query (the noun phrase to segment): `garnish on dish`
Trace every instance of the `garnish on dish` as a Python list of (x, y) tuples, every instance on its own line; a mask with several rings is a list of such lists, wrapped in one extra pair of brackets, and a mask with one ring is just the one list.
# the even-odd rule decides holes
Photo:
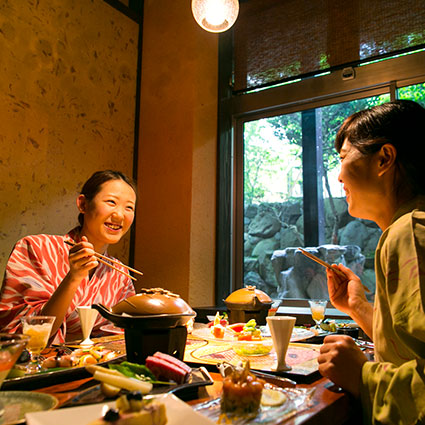
[(214, 321), (211, 322), (207, 325), (210, 327), (212, 335), (217, 338), (221, 339), (224, 338), (225, 332), (226, 327), (229, 323), (227, 319), (227, 313), (223, 313), (221, 316), (218, 311), (215, 316)]
[(95, 365), (90, 365), (86, 367), (87, 371), (93, 374), (93, 378), (101, 382), (101, 391), (108, 397), (112, 397), (117, 395), (122, 388), (131, 391), (138, 390), (147, 395), (152, 389), (154, 385), (170, 385), (181, 384), (185, 382), (189, 379), (192, 369), (183, 362), (170, 355), (159, 352), (157, 352), (152, 356), (147, 356), (145, 365), (125, 361), (118, 364), (109, 364), (108, 368)]
[(145, 425), (164, 425), (167, 423), (166, 408), (162, 402), (154, 399), (143, 399), (143, 395), (139, 392), (129, 392), (131, 393), (119, 397), (116, 401), (116, 409), (109, 409), (103, 417), (92, 422), (89, 425)]
[(221, 410), (226, 413), (230, 413), (238, 415), (242, 415), (251, 414), (257, 412), (260, 406), (263, 389), (265, 381), (257, 377), (250, 372), (250, 364), (248, 360), (242, 366), (235, 366), (227, 376), (223, 379), (223, 387), (221, 401)]
[(237, 339), (240, 341), (259, 341), (263, 339), (261, 335), (261, 331), (257, 326), (255, 319), (250, 319), (244, 326), (241, 332), (237, 334)]

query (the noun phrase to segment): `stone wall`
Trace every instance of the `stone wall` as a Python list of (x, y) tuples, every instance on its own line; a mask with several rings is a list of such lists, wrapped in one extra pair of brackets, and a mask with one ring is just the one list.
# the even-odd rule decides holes
[[(326, 276), (324, 268), (301, 254), (296, 247), (304, 247), (302, 201), (295, 200), (282, 203), (271, 203), (251, 204), (245, 207), (244, 240), (244, 284), (253, 284), (275, 298), (304, 298), (327, 297)], [(374, 293), (375, 284), (374, 269), (374, 254), (381, 232), (377, 225), (370, 221), (353, 218), (348, 213), (345, 198), (335, 198), (333, 210), (327, 198), (325, 202), (325, 244), (318, 247), (306, 247), (310, 252), (328, 262), (345, 264), (361, 277), (364, 284)]]

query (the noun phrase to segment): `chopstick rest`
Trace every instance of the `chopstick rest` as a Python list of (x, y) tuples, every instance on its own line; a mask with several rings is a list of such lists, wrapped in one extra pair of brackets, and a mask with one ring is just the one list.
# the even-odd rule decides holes
[[(122, 266), (131, 271), (138, 274), (143, 275), (143, 273), (124, 264), (118, 261), (112, 259), (99, 253), (95, 252), (95, 255), (100, 263), (102, 263), (119, 272), (123, 274), (133, 280), (136, 281), (137, 279), (129, 274), (125, 272), (111, 264), (109, 263), (113, 263)], [(65, 240), (64, 242), (68, 245), (73, 246), (77, 245), (73, 241)], [(106, 261), (103, 260), (105, 259)]]

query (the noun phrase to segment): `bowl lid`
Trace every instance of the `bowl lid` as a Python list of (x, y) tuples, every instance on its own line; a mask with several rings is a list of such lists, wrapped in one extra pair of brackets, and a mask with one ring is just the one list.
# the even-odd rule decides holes
[(194, 313), (191, 307), (178, 295), (172, 292), (162, 288), (142, 288), (139, 293), (124, 300), (112, 307), (112, 312), (116, 314), (126, 314), (136, 316), (147, 315), (171, 314), (169, 315)]
[(272, 299), (264, 292), (251, 285), (248, 285), (244, 288), (238, 289), (229, 295), (225, 300), (226, 303), (233, 304), (247, 305), (260, 304), (272, 304)]

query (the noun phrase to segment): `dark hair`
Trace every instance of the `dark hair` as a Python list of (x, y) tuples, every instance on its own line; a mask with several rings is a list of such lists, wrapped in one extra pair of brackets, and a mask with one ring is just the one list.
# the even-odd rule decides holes
[(348, 117), (343, 123), (336, 136), (335, 147), (339, 153), (346, 139), (362, 153), (368, 155), (375, 153), (386, 143), (392, 144), (397, 150), (396, 164), (399, 173), (398, 178), (398, 189), (407, 188), (411, 190), (413, 195), (425, 193), (425, 108), (412, 100), (397, 100), (360, 111)]
[[(121, 172), (112, 170), (96, 171), (84, 184), (81, 190), (80, 194), (83, 194), (87, 200), (91, 201), (101, 189), (102, 185), (106, 182), (112, 180), (121, 180), (128, 184), (134, 191), (137, 196), (137, 190), (136, 183), (131, 179)], [(81, 226), (83, 226), (84, 220), (84, 214), (79, 212), (78, 219)]]

